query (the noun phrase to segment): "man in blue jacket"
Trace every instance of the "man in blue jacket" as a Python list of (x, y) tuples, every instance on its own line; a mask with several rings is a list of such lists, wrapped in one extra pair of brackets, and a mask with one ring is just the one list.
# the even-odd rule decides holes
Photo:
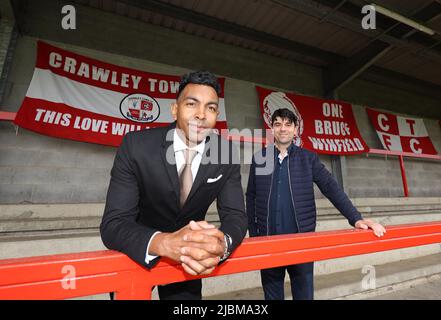
[[(351, 225), (360, 229), (372, 229), (376, 236), (381, 237), (386, 232), (383, 226), (370, 220), (364, 220), (347, 196), (330, 173), (320, 161), (316, 154), (296, 146), (293, 141), (297, 134), (298, 128), (297, 117), (291, 110), (284, 108), (275, 111), (272, 116), (272, 127), (275, 141), (275, 145), (271, 145), (254, 155), (251, 166), (246, 197), (246, 207), (248, 218), (249, 233), (251, 237), (316, 231), (316, 209), (315, 205), (313, 183), (316, 183), (321, 191), (346, 218)], [(284, 279), (286, 270), (290, 277), (293, 300), (313, 300), (313, 262), (261, 270), (261, 278), (266, 300), (284, 300)]]

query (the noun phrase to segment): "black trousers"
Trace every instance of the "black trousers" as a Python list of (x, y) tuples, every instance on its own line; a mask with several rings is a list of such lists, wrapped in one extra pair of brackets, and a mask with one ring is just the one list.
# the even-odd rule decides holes
[(279, 267), (261, 270), (261, 279), (265, 297), (265, 300), (284, 300), (285, 296), (284, 291), (284, 286), (285, 272), (288, 271), (291, 284), (291, 289), (293, 300), (314, 300), (314, 294), (313, 273), (314, 263), (312, 262), (308, 263)]
[[(168, 285), (158, 286), (158, 293), (160, 300), (202, 300), (202, 281), (199, 279), (194, 280), (169, 284)], [(112, 291), (110, 294), (110, 300), (114, 300), (114, 294)]]
[(183, 282), (179, 282), (161, 286), (158, 286), (158, 292), (160, 300), (202, 300), (202, 282), (201, 278), (196, 280), (187, 281)]

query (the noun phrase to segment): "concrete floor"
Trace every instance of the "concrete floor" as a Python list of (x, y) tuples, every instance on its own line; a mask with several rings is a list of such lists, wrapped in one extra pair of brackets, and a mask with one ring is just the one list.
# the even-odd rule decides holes
[(435, 281), (429, 281), (428, 283), (414, 286), (408, 289), (401, 290), (388, 294), (380, 295), (373, 298), (365, 299), (368, 300), (441, 300), (441, 280), (437, 280)]

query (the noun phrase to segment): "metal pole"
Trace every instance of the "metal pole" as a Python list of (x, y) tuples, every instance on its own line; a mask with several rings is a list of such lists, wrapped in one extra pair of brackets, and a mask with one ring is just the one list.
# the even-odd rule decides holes
[(404, 197), (409, 197), (409, 194), (407, 180), (404, 164), (403, 156), (401, 154), (399, 157), (401, 173), (402, 177), (403, 187), (404, 193)]

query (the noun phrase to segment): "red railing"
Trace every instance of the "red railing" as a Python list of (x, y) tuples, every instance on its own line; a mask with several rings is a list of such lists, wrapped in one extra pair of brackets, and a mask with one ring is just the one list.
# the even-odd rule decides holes
[(12, 112), (10, 112), (0, 111), (0, 122), (1, 120), (6, 121), (13, 121), (15, 119), (16, 115), (16, 113)]
[[(178, 282), (199, 278), (186, 274), (180, 264), (164, 259), (150, 271), (134, 262), (125, 255), (114, 251), (99, 251), (95, 252), (0, 260), (0, 299), (62, 299), (86, 296), (110, 292), (116, 292), (116, 299), (151, 299), (151, 288), (156, 285)], [(384, 237), (378, 238), (369, 230), (343, 230), (264, 237), (248, 238), (243, 242), (225, 263), (215, 269), (210, 276), (219, 276), (293, 264), (331, 259), (416, 246), (441, 242), (441, 220), (436, 222), (391, 226), (387, 227), (387, 232)]]

